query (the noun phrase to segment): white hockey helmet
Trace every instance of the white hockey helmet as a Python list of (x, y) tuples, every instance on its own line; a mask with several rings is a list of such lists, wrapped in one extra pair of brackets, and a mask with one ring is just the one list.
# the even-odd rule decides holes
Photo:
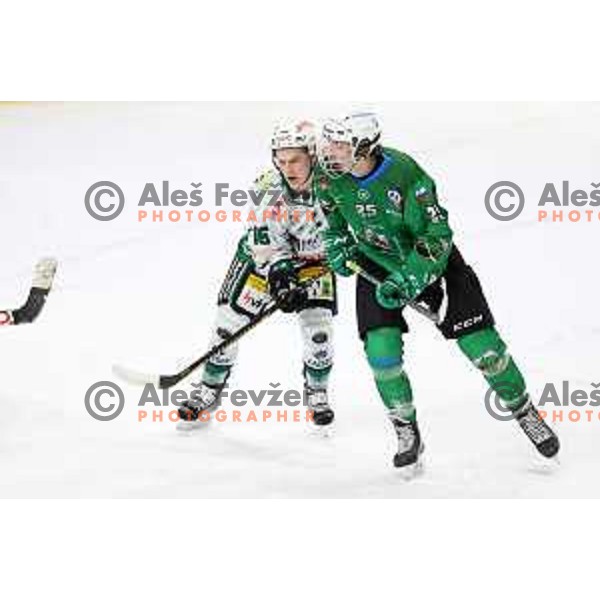
[(287, 120), (276, 125), (271, 140), (271, 149), (273, 153), (280, 149), (301, 148), (305, 148), (311, 157), (316, 155), (316, 130), (314, 124), (306, 120)]
[[(341, 174), (349, 172), (358, 159), (370, 156), (381, 144), (381, 128), (377, 116), (371, 112), (356, 112), (339, 119), (328, 119), (323, 125), (319, 147), (319, 159), (324, 169), (334, 174)], [(351, 145), (351, 154), (345, 164), (341, 164), (331, 152), (332, 144), (346, 143)]]

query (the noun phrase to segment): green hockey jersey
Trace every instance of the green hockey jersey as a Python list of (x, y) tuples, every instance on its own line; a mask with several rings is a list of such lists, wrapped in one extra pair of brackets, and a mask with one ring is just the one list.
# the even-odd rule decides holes
[(364, 178), (355, 177), (350, 174), (332, 177), (321, 171), (314, 177), (315, 195), (319, 198), (328, 221), (328, 229), (325, 233), (325, 242), (353, 238), (368, 256), (389, 272), (401, 271), (404, 275), (420, 280), (422, 289), (443, 274), (452, 245), (452, 231), (448, 223), (447, 211), (439, 205), (434, 182), (420, 166), (408, 155), (391, 148), (383, 148), (381, 160), (373, 172)]

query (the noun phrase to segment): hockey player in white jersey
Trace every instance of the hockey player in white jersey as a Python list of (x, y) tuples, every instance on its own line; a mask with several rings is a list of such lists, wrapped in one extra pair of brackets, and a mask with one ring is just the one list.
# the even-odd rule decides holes
[[(335, 417), (328, 398), (328, 381), (333, 362), (332, 319), (337, 310), (335, 275), (327, 267), (321, 233), (325, 225), (325, 219), (311, 191), (313, 173), (316, 163), (316, 142), (314, 125), (306, 121), (282, 123), (276, 127), (271, 140), (272, 161), (275, 168), (267, 170), (253, 184), (257, 193), (278, 190), (278, 194), (264, 193), (264, 204), (255, 211), (257, 222), (251, 222), (240, 241), (219, 293), (217, 316), (211, 341), (213, 347), (259, 316), (273, 300), (279, 301), (284, 312), (297, 314), (303, 341), (303, 368), (305, 395), (316, 426), (328, 426)], [(202, 411), (213, 411), (219, 404), (219, 398), (236, 360), (238, 344), (233, 344), (210, 358), (204, 368), (198, 388), (179, 409), (179, 429), (191, 429), (199, 423), (198, 418)], [(269, 218), (267, 214), (281, 214), (285, 210), (291, 218)], [(325, 273), (308, 286), (302, 282), (313, 279), (316, 273)]]

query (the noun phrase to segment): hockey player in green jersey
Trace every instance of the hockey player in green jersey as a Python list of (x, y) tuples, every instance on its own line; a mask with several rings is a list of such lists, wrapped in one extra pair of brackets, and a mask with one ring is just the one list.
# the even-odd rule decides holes
[(394, 458), (395, 467), (416, 469), (424, 447), (417, 422), (410, 381), (403, 367), (403, 336), (408, 330), (402, 311), (410, 303), (424, 304), (434, 313), (445, 310), (438, 326), (445, 338), (456, 340), (460, 349), (484, 377), (542, 455), (552, 458), (559, 450), (558, 438), (543, 420), (529, 398), (524, 379), (496, 328), (493, 317), (475, 272), (464, 260), (453, 239), (447, 212), (438, 202), (435, 183), (409, 155), (381, 145), (381, 132), (376, 116), (371, 113), (360, 113), (324, 123), (318, 151), (322, 172), (315, 176), (316, 192), (321, 200), (329, 227), (324, 235), (328, 263), (339, 275), (348, 276), (359, 270), (369, 274), (368, 278), (358, 276), (356, 300), (358, 328), (377, 388), (397, 434), (398, 451)]
[[(264, 196), (264, 205), (251, 209), (259, 217), (251, 221), (240, 241), (219, 293), (217, 315), (210, 346), (214, 347), (260, 316), (272, 301), (280, 301), (282, 312), (297, 313), (303, 341), (303, 369), (306, 401), (313, 414), (313, 423), (321, 428), (331, 424), (335, 416), (328, 399), (328, 382), (333, 360), (333, 317), (337, 309), (335, 276), (327, 267), (322, 236), (326, 221), (312, 194), (311, 185), (316, 162), (316, 130), (308, 121), (292, 121), (279, 124), (272, 135), (271, 148), (274, 169), (267, 169), (254, 183), (254, 193)], [(202, 411), (210, 412), (218, 406), (218, 400), (236, 361), (238, 346), (234, 343), (211, 357), (205, 367), (191, 399), (182, 403), (178, 428), (190, 429), (199, 424), (198, 417)], [(294, 213), (296, 218), (280, 219), (275, 216), (277, 211)], [(318, 272), (323, 274), (307, 288), (303, 283), (316, 277)], [(271, 192), (278, 192), (275, 204)]]

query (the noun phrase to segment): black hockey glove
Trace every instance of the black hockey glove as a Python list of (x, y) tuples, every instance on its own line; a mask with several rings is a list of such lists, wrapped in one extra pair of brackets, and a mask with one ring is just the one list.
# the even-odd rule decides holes
[(308, 298), (308, 292), (299, 282), (296, 270), (291, 260), (281, 260), (270, 267), (268, 277), (269, 290), (271, 295), (280, 303), (280, 308), (283, 312), (288, 313), (299, 311), (305, 306)]

